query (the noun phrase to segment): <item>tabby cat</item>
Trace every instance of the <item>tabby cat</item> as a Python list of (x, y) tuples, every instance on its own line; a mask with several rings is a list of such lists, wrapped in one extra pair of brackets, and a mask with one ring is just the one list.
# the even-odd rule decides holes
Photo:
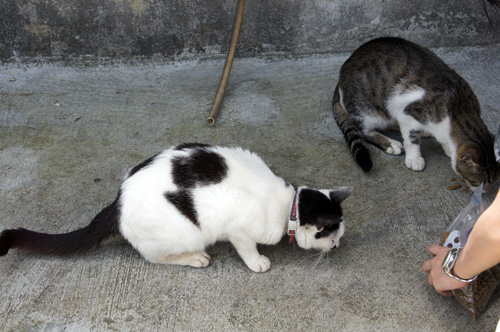
[(25, 249), (37, 253), (61, 255), (86, 251), (97, 245), (110, 236), (120, 234), (148, 261), (155, 263), (187, 265), (195, 267), (207, 267), (211, 259), (204, 249), (219, 240), (231, 242), (247, 266), (254, 272), (266, 272), (271, 266), (269, 259), (258, 252), (257, 244), (276, 244), (287, 232), (303, 249), (315, 249), (326, 252), (338, 246), (345, 229), (340, 203), (352, 193), (351, 187), (339, 187), (329, 190), (316, 190), (301, 186), (296, 190), (281, 178), (276, 176), (256, 154), (240, 148), (230, 148), (192, 143), (170, 148), (131, 169), (122, 183), (116, 200), (100, 212), (87, 227), (66, 234), (47, 234), (35, 232), (21, 228), (4, 230), (0, 236), (0, 256), (7, 254), (10, 248)]
[[(418, 172), (424, 169), (425, 163), (420, 151), (421, 136), (433, 136), (441, 144), (445, 152), (451, 159), (452, 168), (473, 190), (483, 182), (486, 190), (496, 181), (499, 175), (499, 168), (494, 153), (494, 138), (482, 120), (480, 106), (476, 96), (467, 82), (428, 49), (406, 40), (399, 38), (386, 37), (369, 41), (358, 48), (341, 67), (339, 80), (333, 96), (333, 111), (335, 119), (350, 147), (356, 161), (366, 173), (372, 168), (372, 161), (365, 140), (379, 147), (388, 154), (398, 155), (406, 151), (405, 162), (407, 167)], [(384, 129), (398, 129), (401, 133), (404, 144), (381, 133)]]

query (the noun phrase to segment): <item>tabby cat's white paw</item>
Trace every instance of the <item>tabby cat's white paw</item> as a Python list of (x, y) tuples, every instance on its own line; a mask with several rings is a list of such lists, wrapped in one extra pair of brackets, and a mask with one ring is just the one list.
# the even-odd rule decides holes
[(269, 270), (271, 266), (271, 263), (269, 259), (265, 256), (261, 255), (256, 260), (249, 264), (247, 264), (250, 269), (255, 272), (265, 272)]
[(399, 155), (404, 151), (404, 147), (402, 143), (396, 140), (392, 140), (392, 138), (390, 141), (391, 145), (387, 148), (385, 152), (388, 154), (395, 155)]
[(421, 157), (419, 157), (414, 159), (410, 158), (406, 158), (405, 161), (407, 167), (415, 171), (421, 171), (424, 169), (425, 165), (425, 160)]

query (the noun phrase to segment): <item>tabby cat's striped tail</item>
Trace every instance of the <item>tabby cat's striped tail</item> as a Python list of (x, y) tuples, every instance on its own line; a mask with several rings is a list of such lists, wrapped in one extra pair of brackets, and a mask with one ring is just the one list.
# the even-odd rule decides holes
[(81, 229), (72, 232), (61, 234), (49, 234), (36, 232), (21, 228), (4, 230), (0, 235), (0, 256), (6, 255), (11, 248), (22, 249), (37, 253), (46, 254), (63, 255), (84, 252), (94, 247), (99, 245), (102, 241), (111, 236), (119, 233), (118, 228), (119, 209), (118, 199), (110, 205), (105, 208), (98, 214), (94, 218), (89, 225)]
[(342, 105), (340, 98), (339, 87), (337, 86), (334, 93), (332, 104), (334, 117), (339, 127), (343, 134), (346, 141), (349, 146), (354, 157), (359, 166), (366, 172), (370, 171), (373, 165), (367, 145), (363, 134), (355, 124), (351, 120), (349, 115)]

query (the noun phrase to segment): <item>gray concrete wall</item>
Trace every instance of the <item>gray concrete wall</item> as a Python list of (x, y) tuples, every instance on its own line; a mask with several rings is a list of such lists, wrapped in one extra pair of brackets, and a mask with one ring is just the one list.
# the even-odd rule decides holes
[[(237, 0), (0, 0), (0, 60), (4, 62), (39, 59), (74, 59), (81, 60), (82, 56), (96, 59), (149, 57), (177, 58), (217, 56), (226, 53), (232, 28)], [(279, 54), (299, 55), (353, 50), (362, 42), (375, 37), (385, 35), (395, 35), (405, 37), (430, 47), (446, 46), (482, 45), (500, 42), (498, 34), (489, 24), (480, 0), (398, 0), (247, 0), (238, 53), (243, 57)], [(500, 17), (488, 6), (493, 21), (500, 27)]]

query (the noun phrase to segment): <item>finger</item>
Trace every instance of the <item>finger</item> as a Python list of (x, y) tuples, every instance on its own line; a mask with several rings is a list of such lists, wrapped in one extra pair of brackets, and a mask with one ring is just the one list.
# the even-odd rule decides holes
[(428, 261), (424, 261), (422, 265), (422, 270), (427, 273), (430, 273), (430, 271), (432, 267), (432, 265), (431, 260), (426, 260)]
[(430, 273), (428, 276), (428, 284), (433, 287), (433, 281), (432, 276)]
[(448, 291), (444, 291), (436, 290), (438, 293), (442, 295), (447, 297), (451, 297), (453, 295), (452, 291), (446, 290)]
[(436, 244), (431, 244), (428, 249), (431, 254), (435, 256), (436, 256), (439, 251), (442, 247)]
[(430, 273), (428, 277), (428, 282), (431, 287), (434, 287), (437, 292), (442, 295), (447, 297), (451, 297), (453, 295), (452, 291), (448, 290), (439, 290), (434, 286), (432, 276)]

